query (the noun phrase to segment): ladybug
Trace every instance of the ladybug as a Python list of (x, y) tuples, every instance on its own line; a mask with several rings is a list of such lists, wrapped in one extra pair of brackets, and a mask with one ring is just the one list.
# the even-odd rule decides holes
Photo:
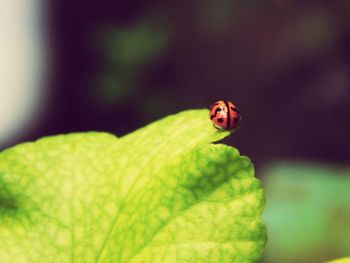
[(233, 131), (239, 126), (241, 119), (241, 117), (237, 107), (230, 101), (219, 100), (212, 105), (210, 107), (210, 118), (213, 123), (214, 127), (220, 130), (227, 130), (232, 132)]

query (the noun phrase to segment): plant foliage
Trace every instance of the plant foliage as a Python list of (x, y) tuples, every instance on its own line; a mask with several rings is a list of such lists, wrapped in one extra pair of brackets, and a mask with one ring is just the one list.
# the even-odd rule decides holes
[(207, 110), (189, 110), (160, 120), (121, 138), (107, 133), (95, 132), (61, 135), (43, 138), (35, 142), (23, 143), (0, 153), (0, 258), (2, 262), (22, 263), (61, 262), (212, 262), (253, 262), (260, 258), (266, 239), (266, 228), (260, 217), (264, 204), (262, 184), (254, 176), (253, 166), (248, 158), (241, 156), (235, 148), (211, 143), (221, 139), (230, 133), (216, 131), (209, 122)]

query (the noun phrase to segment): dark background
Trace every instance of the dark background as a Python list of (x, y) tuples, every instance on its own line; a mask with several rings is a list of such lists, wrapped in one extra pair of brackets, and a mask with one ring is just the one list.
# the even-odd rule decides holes
[(348, 1), (165, 1), (123, 1), (107, 0), (97, 1), (49, 1), (46, 14), (46, 37), (52, 62), (50, 75), (46, 84), (49, 94), (44, 116), (32, 131), (18, 141), (33, 140), (43, 136), (61, 133), (92, 130), (107, 131), (121, 136), (166, 115), (190, 108), (204, 108), (219, 99), (231, 100), (238, 105), (243, 116), (241, 128), (225, 142), (238, 148), (242, 153), (251, 157), (257, 166), (273, 158), (293, 158), (335, 163), (348, 163), (350, 154), (350, 125), (349, 121), (350, 105), (350, 52), (350, 5)]

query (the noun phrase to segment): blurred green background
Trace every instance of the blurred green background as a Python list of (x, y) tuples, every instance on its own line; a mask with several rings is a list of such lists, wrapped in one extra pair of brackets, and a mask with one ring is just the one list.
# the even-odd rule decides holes
[[(268, 225), (269, 239), (263, 262), (318, 262), (350, 254), (350, 137), (350, 1), (300, 1), (286, 0), (252, 1), (205, 0), (197, 1), (101, 1), (63, 0), (40, 1), (27, 1), (25, 6), (37, 21), (31, 25), (38, 33), (29, 35), (40, 40), (36, 42), (40, 48), (42, 68), (36, 74), (42, 88), (37, 97), (29, 100), (34, 104), (32, 117), (18, 135), (1, 140), (1, 149), (20, 142), (60, 133), (95, 130), (111, 132), (121, 136), (166, 115), (190, 108), (204, 108), (219, 99), (232, 100), (240, 109), (243, 119), (240, 129), (224, 142), (237, 148), (251, 158), (256, 167), (257, 175), (265, 184), (267, 201), (264, 217)], [(19, 110), (24, 104), (20, 102), (21, 92), (13, 90), (12, 97), (17, 103), (15, 109)], [(0, 120), (13, 113), (2, 110)], [(3, 26), (11, 31), (14, 23)], [(22, 0), (4, 0), (11, 4)], [(9, 67), (7, 59), (3, 64)], [(0, 45), (4, 47), (6, 38)]]

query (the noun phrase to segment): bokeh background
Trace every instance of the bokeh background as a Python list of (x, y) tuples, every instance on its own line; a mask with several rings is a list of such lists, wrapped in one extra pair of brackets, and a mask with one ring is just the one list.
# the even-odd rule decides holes
[(207, 107), (218, 99), (232, 100), (240, 109), (243, 119), (240, 129), (223, 142), (238, 148), (242, 154), (249, 156), (255, 165), (257, 177), (265, 184), (267, 201), (264, 217), (268, 225), (269, 239), (263, 262), (318, 262), (350, 254), (350, 39), (350, 2), (346, 0), (332, 1), (255, 0), (239, 1), (234, 0), (148, 1), (141, 0), (131, 1), (104, 0), (96, 1), (70, 0), (2, 0), (0, 8), (0, 149), (22, 142), (53, 134), (93, 130), (110, 132), (121, 136), (162, 117), (185, 109)]

